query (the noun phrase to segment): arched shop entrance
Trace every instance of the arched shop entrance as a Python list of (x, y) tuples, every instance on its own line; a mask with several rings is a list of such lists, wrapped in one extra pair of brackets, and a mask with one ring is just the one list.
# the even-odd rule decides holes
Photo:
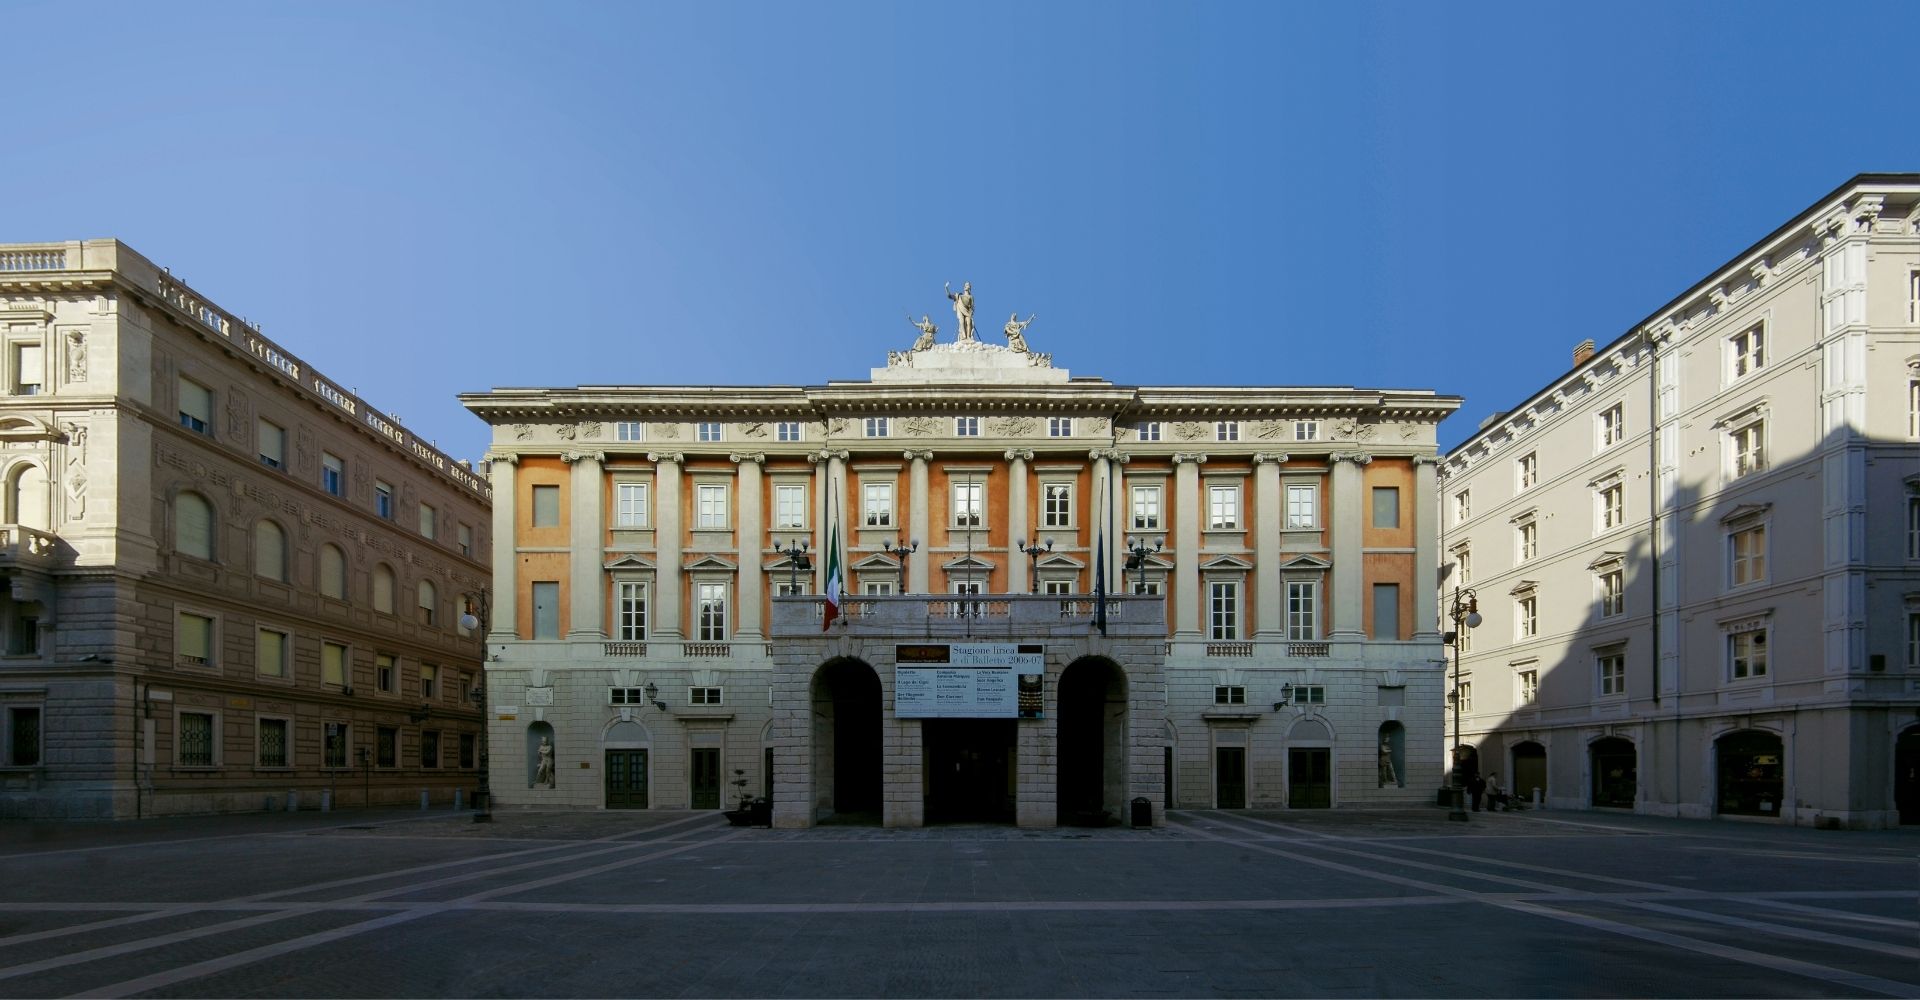
[(1633, 808), (1637, 792), (1637, 756), (1634, 744), (1627, 739), (1616, 737), (1606, 737), (1594, 741), (1589, 748), (1589, 760), (1591, 779), (1591, 805), (1600, 808)]
[(1511, 783), (1511, 794), (1527, 801), (1532, 801), (1536, 791), (1544, 803), (1549, 791), (1548, 784), (1547, 751), (1542, 744), (1530, 740), (1515, 744), (1511, 751), (1512, 766)]
[(1779, 735), (1761, 730), (1745, 730), (1728, 733), (1715, 741), (1717, 813), (1729, 815), (1779, 816), (1783, 794), (1783, 744)]
[(1920, 824), (1920, 723), (1907, 728), (1898, 735), (1895, 742), (1895, 801), (1898, 812), (1898, 822), (1902, 825)]
[(812, 723), (812, 780), (815, 821), (831, 817), (844, 822), (880, 822), (883, 754), (881, 732), (881, 686), (876, 672), (863, 661), (844, 657), (822, 665), (815, 673), (811, 687)]
[(1057, 764), (1057, 798), (1058, 822), (1063, 825), (1101, 825), (1124, 817), (1128, 777), (1128, 695), (1125, 674), (1115, 663), (1102, 657), (1084, 657), (1071, 663), (1060, 676), (1058, 697)]

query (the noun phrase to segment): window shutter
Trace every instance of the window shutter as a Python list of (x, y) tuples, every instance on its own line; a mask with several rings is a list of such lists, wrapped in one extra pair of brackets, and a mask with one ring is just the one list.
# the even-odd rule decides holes
[(327, 596), (344, 600), (346, 596), (345, 573), (345, 559), (342, 551), (331, 545), (323, 545), (321, 551), (320, 584), (322, 593)]
[(255, 525), (255, 574), (278, 581), (284, 581), (286, 552), (284, 534), (278, 526), (270, 521), (262, 520)]
[(257, 635), (256, 669), (258, 674), (265, 676), (278, 677), (284, 676), (284, 636), (275, 630), (259, 629)]
[(211, 509), (207, 502), (196, 494), (182, 493), (175, 500), (175, 551), (206, 559), (212, 559), (212, 538)]
[(376, 568), (373, 578), (373, 602), (376, 610), (393, 614), (394, 604), (394, 578), (391, 570), (383, 565)]
[(211, 427), (212, 402), (210, 390), (188, 379), (182, 378), (179, 382), (180, 411), (189, 415)]

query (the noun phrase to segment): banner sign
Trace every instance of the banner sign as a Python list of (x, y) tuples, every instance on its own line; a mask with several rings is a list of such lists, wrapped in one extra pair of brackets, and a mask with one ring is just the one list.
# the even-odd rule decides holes
[(896, 718), (1039, 718), (1044, 660), (1043, 646), (1036, 644), (986, 643), (897, 645), (894, 693)]

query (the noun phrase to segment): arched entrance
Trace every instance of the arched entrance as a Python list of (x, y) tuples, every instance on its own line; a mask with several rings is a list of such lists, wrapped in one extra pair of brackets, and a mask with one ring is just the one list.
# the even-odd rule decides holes
[(1543, 802), (1549, 791), (1548, 782), (1547, 751), (1543, 745), (1534, 741), (1524, 741), (1513, 746), (1511, 751), (1512, 763), (1512, 780), (1511, 793), (1524, 801), (1531, 802), (1537, 788)]
[(881, 686), (876, 672), (865, 662), (847, 657), (829, 661), (816, 671), (811, 686), (812, 726), (812, 778), (814, 818), (817, 822), (831, 817), (843, 822), (880, 822), (883, 753), (881, 731)]
[(1125, 674), (1113, 661), (1088, 656), (1068, 665), (1058, 682), (1057, 771), (1057, 821), (1062, 825), (1103, 825), (1124, 816), (1128, 773), (1128, 695)]
[(613, 723), (602, 736), (604, 763), (604, 809), (644, 809), (649, 807), (650, 739), (647, 730), (638, 722), (624, 720)]
[(1632, 808), (1637, 794), (1637, 756), (1634, 744), (1625, 738), (1606, 737), (1594, 741), (1589, 748), (1589, 766), (1591, 777), (1591, 805), (1600, 808)]
[(1757, 730), (1741, 730), (1722, 735), (1715, 742), (1717, 812), (1727, 815), (1779, 816), (1783, 795), (1783, 745), (1779, 734)]
[(1331, 758), (1334, 741), (1332, 732), (1324, 720), (1308, 717), (1295, 723), (1287, 735), (1288, 808), (1331, 808), (1333, 800), (1333, 779)]
[(1894, 799), (1901, 826), (1920, 824), (1920, 723), (1904, 729), (1896, 738), (1894, 761)]

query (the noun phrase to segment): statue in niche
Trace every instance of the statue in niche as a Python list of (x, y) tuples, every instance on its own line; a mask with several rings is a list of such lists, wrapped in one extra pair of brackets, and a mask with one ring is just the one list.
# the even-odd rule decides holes
[(1020, 353), (1029, 353), (1029, 349), (1023, 335), (1023, 330), (1033, 322), (1034, 315), (1030, 314), (1027, 320), (1023, 322), (1018, 320), (1017, 311), (1011, 314), (1004, 328), (1009, 347), (1013, 350)]
[(937, 327), (925, 313), (916, 323), (909, 313), (907, 317), (910, 324), (920, 330), (920, 334), (910, 350), (915, 353), (926, 350), (934, 346)]
[(72, 331), (67, 334), (68, 340), (67, 355), (67, 379), (70, 383), (86, 381), (88, 376), (87, 355), (84, 333), (80, 331)]
[(949, 283), (946, 287), (946, 296), (952, 301), (958, 329), (957, 343), (973, 342), (976, 338), (973, 318), (974, 310), (974, 300), (970, 282), (963, 282), (963, 290), (959, 293), (954, 293)]
[(536, 787), (544, 785), (549, 788), (556, 788), (555, 775), (554, 749), (549, 738), (543, 735), (537, 748), (537, 762), (534, 783)]
[(1381, 786), (1398, 785), (1396, 771), (1392, 759), (1392, 746), (1390, 738), (1383, 736), (1378, 750), (1378, 764), (1379, 782)]

